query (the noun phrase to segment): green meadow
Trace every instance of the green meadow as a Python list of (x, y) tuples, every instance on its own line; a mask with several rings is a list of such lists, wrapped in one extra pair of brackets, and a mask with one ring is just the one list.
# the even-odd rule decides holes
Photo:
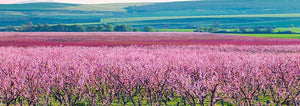
[(290, 31), (298, 33), (300, 33), (300, 28), (277, 28), (273, 31), (277, 32), (282, 31)]
[(289, 38), (296, 39), (300, 39), (300, 34), (227, 34), (230, 35), (237, 35), (248, 36), (261, 37), (276, 38)]

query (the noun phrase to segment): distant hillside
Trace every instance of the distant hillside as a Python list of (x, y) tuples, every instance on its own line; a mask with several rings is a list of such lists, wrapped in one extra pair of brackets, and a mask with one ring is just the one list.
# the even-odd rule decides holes
[[(156, 27), (168, 26), (172, 26), (172, 28), (178, 28), (186, 26), (193, 26), (210, 25), (216, 22), (229, 26), (250, 25), (273, 25), (279, 27), (285, 27), (295, 23), (295, 26), (300, 26), (300, 21), (299, 17), (275, 17), (268, 15), (268, 17), (251, 18), (243, 17), (216, 17), (210, 18), (210, 16), (223, 15), (245, 15), (252, 14), (250, 15), (261, 14), (289, 14), (287, 15), (296, 14), (296, 16), (300, 13), (300, 9), (298, 0), (197, 0), (195, 1), (172, 2), (160, 3), (132, 3), (110, 4), (77, 4), (55, 3), (37, 3), (15, 4), (0, 4), (0, 27), (11, 25), (17, 26), (31, 22), (34, 24), (42, 23), (54, 24), (62, 23), (67, 24), (74, 24), (78, 23), (83, 25), (98, 24), (128, 24), (136, 26), (152, 25)], [(189, 17), (191, 16), (208, 16), (208, 18), (181, 18), (184, 17)], [(139, 17), (143, 17), (142, 20), (134, 20)], [(127, 19), (131, 21), (119, 21)]]
[(3, 11), (30, 11), (47, 10), (59, 10), (59, 8), (63, 8), (73, 6), (77, 6), (80, 4), (74, 4), (58, 3), (50, 3), (44, 2), (42, 3), (33, 3), (17, 4), (0, 4), (0, 10)]
[(123, 8), (125, 8), (131, 5), (135, 5), (137, 6), (150, 4), (152, 3), (139, 3), (107, 4), (78, 4), (56, 3), (48, 3), (42, 2), (44, 3), (36, 3), (14, 4), (0, 4), (0, 27), (6, 26), (9, 25), (18, 26), (23, 24), (27, 24), (28, 22), (32, 22), (35, 24), (41, 23), (42, 24), (56, 24), (63, 23), (65, 24), (91, 22), (100, 22), (100, 19), (104, 18), (113, 17), (121, 17), (125, 15), (127, 10)]
[(142, 15), (142, 16), (146, 15), (149, 16), (154, 15), (152, 16), (163, 15), (175, 16), (190, 15), (230, 15), (235, 14), (233, 15), (248, 14), (280, 14), (295, 13), (299, 13), (300, 11), (300, 2), (296, 0), (205, 0), (201, 1), (190, 1), (178, 2), (158, 3), (150, 5), (134, 6), (127, 7), (128, 12), (136, 13), (140, 13), (137, 15)]
[(62, 3), (46, 2), (42, 2), (40, 3), (33, 3), (15, 4), (0, 4), (0, 11), (25, 11), (50, 10), (55, 10), (60, 11), (58, 10), (63, 10), (68, 11), (66, 10), (75, 11), (123, 11), (123, 12), (127, 11), (125, 8), (132, 5), (138, 6), (145, 5), (149, 5), (154, 3), (123, 3), (105, 4), (74, 4)]

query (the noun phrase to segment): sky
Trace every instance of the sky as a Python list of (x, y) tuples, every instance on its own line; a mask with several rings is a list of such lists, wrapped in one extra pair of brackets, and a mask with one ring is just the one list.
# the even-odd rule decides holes
[(93, 4), (110, 3), (120, 3), (141, 2), (163, 2), (180, 1), (188, 1), (186, 0), (0, 0), (0, 4), (5, 4), (22, 3), (39, 2), (55, 2), (70, 3), (87, 4)]

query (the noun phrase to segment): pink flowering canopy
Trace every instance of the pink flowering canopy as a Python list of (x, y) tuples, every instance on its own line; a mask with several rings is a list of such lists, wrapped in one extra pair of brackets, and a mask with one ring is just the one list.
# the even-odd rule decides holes
[[(164, 105), (170, 103), (170, 101), (193, 105), (215, 104), (227, 102), (237, 105), (263, 105), (265, 104), (278, 105), (290, 104), (299, 105), (300, 95), (300, 45), (274, 46), (233, 46), (229, 45), (215, 46), (202, 46), (142, 46), (110, 47), (29, 47), (25, 48), (21, 47), (0, 47), (0, 98), (1, 102), (7, 105), (13, 104), (44, 105), (49, 105), (57, 102), (63, 105), (76, 105), (83, 102), (90, 105), (111, 105), (114, 103), (139, 105)], [(268, 99), (266, 102), (260, 99)]]

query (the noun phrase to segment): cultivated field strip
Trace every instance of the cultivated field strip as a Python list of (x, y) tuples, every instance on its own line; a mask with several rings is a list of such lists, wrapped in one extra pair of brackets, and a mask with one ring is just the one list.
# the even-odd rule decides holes
[(122, 46), (139, 45), (143, 46), (156, 45), (291, 45), (300, 44), (300, 39), (280, 39), (270, 38), (252, 37), (233, 35), (213, 34), (207, 33), (179, 32), (151, 32), (147, 33), (143, 32), (122, 32), (124, 33), (116, 32), (82, 32), (84, 33), (76, 32), (31, 32), (25, 33), (27, 32), (13, 33), (5, 32), (0, 34), (0, 46), (17, 46), (21, 47), (40, 46)]

